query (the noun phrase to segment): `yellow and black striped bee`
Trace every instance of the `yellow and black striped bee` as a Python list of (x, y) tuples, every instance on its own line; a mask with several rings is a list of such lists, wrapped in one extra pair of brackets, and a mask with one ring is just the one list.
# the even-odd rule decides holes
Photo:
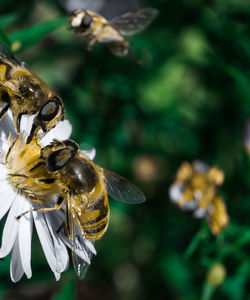
[(31, 115), (36, 114), (30, 134), (27, 140), (27, 144), (31, 141), (33, 136), (41, 129), (45, 132), (54, 127), (59, 121), (64, 119), (64, 106), (62, 100), (53, 92), (50, 89), (42, 80), (26, 68), (6, 49), (1, 44), (0, 51), (0, 105), (4, 105), (3, 106), (0, 112), (0, 120), (4, 117), (9, 108), (12, 111), (16, 133), (18, 134), (20, 130), (20, 122), (22, 115), (26, 114)]
[(113, 54), (120, 56), (125, 56), (129, 54), (130, 48), (129, 42), (125, 38), (125, 36), (133, 35), (143, 30), (151, 24), (158, 14), (158, 10), (154, 8), (142, 8), (134, 12), (128, 12), (116, 18), (109, 21), (105, 18), (99, 14), (89, 10), (85, 10), (81, 9), (73, 11), (70, 18), (70, 28), (77, 34), (85, 37), (90, 40), (86, 49), (91, 50), (92, 46), (97, 42), (106, 44)]
[[(134, 204), (145, 202), (145, 196), (139, 188), (122, 177), (95, 164), (84, 154), (80, 150), (78, 145), (72, 140), (61, 141), (55, 140), (49, 145), (39, 150), (39, 147), (33, 138), (30, 147), (26, 144), (26, 152), (32, 151), (29, 155), (27, 153), (27, 159), (31, 161), (31, 156), (36, 156), (28, 166), (28, 170), (23, 174), (12, 174), (15, 185), (28, 196), (33, 203), (40, 206), (32, 210), (38, 211), (65, 210), (65, 224), (63, 224), (61, 229), (66, 235), (72, 245), (72, 254), (74, 267), (78, 275), (82, 277), (86, 266), (76, 254), (83, 244), (82, 237), (90, 241), (95, 241), (101, 238), (107, 229), (109, 221), (109, 210), (108, 194), (116, 200), (127, 203)], [(57, 203), (49, 207), (46, 198), (51, 199), (57, 195)], [(24, 215), (31, 211), (27, 211), (16, 217), (19, 219)], [(11, 164), (11, 157), (9, 157), (10, 162)], [(30, 190), (30, 194), (26, 193)]]

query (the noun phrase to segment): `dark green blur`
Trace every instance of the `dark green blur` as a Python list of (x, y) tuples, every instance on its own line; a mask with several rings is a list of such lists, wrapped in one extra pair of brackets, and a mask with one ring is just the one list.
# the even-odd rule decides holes
[[(0, 40), (7, 45), (22, 40), (17, 56), (28, 64), (29, 68), (60, 94), (65, 104), (67, 117), (73, 125), (73, 138), (85, 149), (96, 148), (97, 152), (95, 162), (131, 180), (143, 190), (148, 201), (144, 204), (135, 206), (126, 205), (111, 200), (111, 218), (108, 232), (95, 244), (98, 255), (92, 259), (92, 264), (84, 281), (78, 280), (71, 265), (68, 271), (63, 274), (60, 281), (56, 282), (49, 268), (34, 230), (32, 248), (32, 277), (29, 281), (24, 277), (18, 284), (11, 283), (9, 272), (9, 258), (0, 261), (0, 299), (41, 299), (128, 300), (175, 299), (179, 300), (212, 299), (226, 299), (233, 300), (250, 299), (250, 160), (242, 145), (242, 132), (245, 121), (250, 115), (250, 3), (246, 0), (151, 0), (146, 4), (160, 9), (160, 15), (148, 29), (130, 39), (132, 52), (138, 63), (131, 59), (115, 57), (102, 45), (96, 45), (91, 53), (86, 50), (86, 44), (67, 30), (66, 14), (56, 1), (36, 1), (0, 0)], [(181, 211), (168, 200), (168, 189), (180, 164), (186, 160), (190, 162), (198, 158), (225, 171), (225, 181), (219, 192), (227, 204), (230, 221), (229, 226), (217, 237), (212, 237), (205, 220), (195, 220), (189, 215)], [(222, 263), (226, 269), (226, 280), (210, 293), (206, 281), (207, 272), (216, 263)]]

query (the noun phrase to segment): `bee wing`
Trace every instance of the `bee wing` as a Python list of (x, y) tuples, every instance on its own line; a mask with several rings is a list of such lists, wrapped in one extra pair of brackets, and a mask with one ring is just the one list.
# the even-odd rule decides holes
[(7, 59), (13, 63), (13, 64), (17, 66), (17, 65), (21, 65), (21, 64), (8, 48), (1, 43), (0, 44), (0, 56), (1, 56)]
[(92, 253), (96, 253), (95, 252), (93, 245), (83, 237), (82, 232), (78, 224), (78, 222), (76, 216), (73, 212), (72, 202), (69, 195), (68, 199), (68, 203), (67, 216), (68, 224), (69, 236), (72, 242), (71, 248), (72, 252), (72, 260), (74, 267), (76, 273), (80, 279), (84, 278), (90, 265), (91, 261)]
[(110, 171), (103, 168), (101, 168), (105, 178), (105, 183), (108, 195), (109, 195), (114, 199), (118, 201), (127, 203), (132, 204), (137, 204), (145, 202), (145, 197), (142, 191), (136, 186), (132, 183), (130, 182), (126, 179)]
[(149, 26), (157, 16), (159, 13), (158, 9), (152, 8), (143, 8), (133, 12), (129, 12), (122, 15), (110, 21), (109, 24), (117, 30), (120, 34), (124, 36), (128, 36), (133, 35), (143, 30)]

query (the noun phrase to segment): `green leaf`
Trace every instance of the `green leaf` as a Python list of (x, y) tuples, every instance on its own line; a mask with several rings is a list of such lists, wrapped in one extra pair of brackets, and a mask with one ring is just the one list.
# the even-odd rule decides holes
[(68, 18), (64, 17), (65, 18), (61, 18), (51, 21), (40, 24), (27, 28), (23, 29), (11, 34), (10, 35), (9, 37), (12, 43), (12, 50), (15, 52), (20, 52), (25, 50), (35, 45), (39, 42), (45, 37), (53, 31), (57, 29), (62, 26), (66, 26), (68, 22)]
[(74, 280), (70, 280), (63, 286), (60, 292), (57, 296), (53, 297), (53, 300), (66, 300), (70, 299), (73, 300), (75, 299), (75, 295)]
[(17, 21), (17, 18), (18, 20), (17, 14), (11, 13), (13, 14), (9, 14), (2, 16), (1, 15), (0, 22), (0, 27), (4, 28), (5, 27), (11, 25)]
[(9, 39), (3, 30), (0, 28), (0, 42), (1, 42), (6, 46), (9, 48), (11, 47), (11, 43)]

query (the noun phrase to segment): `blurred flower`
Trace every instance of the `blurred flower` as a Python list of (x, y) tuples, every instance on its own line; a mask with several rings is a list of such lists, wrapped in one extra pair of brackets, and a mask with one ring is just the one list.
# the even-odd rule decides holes
[(139, 157), (138, 157), (134, 162), (133, 166), (134, 172), (139, 179), (146, 182), (151, 182), (156, 180), (158, 176), (158, 166), (156, 161), (154, 158), (154, 157), (144, 155)]
[[(33, 117), (22, 116), (21, 131), (20, 136), (16, 137), (14, 132), (13, 123), (9, 113), (5, 118), (5, 123), (1, 123), (0, 134), (0, 151), (1, 155), (0, 174), (1, 187), (0, 188), (1, 201), (0, 219), (9, 211), (3, 231), (2, 240), (2, 244), (0, 250), (0, 258), (7, 256), (12, 251), (12, 255), (10, 267), (11, 281), (16, 282), (20, 280), (24, 273), (29, 279), (32, 275), (31, 266), (31, 244), (33, 221), (47, 261), (57, 280), (59, 280), (61, 274), (68, 266), (69, 259), (67, 249), (70, 244), (65, 236), (63, 237), (61, 231), (58, 235), (58, 230), (65, 221), (65, 215), (62, 211), (40, 212), (32, 211), (23, 215), (24, 212), (40, 207), (40, 204), (47, 200), (48, 205), (55, 203), (57, 198), (56, 190), (48, 191), (45, 184), (42, 191), (40, 180), (42, 177), (46, 182), (46, 171), (39, 175), (37, 171), (32, 169), (39, 161), (41, 147), (48, 145), (55, 138), (62, 140), (69, 138), (72, 130), (71, 124), (66, 120), (61, 122), (47, 134), (43, 138), (34, 140), (28, 145), (25, 142), (32, 125)], [(95, 249), (91, 243), (86, 241), (86, 247), (82, 249), (82, 253), (77, 254), (88, 264), (90, 264), (90, 252), (95, 253)], [(34, 174), (38, 177), (27, 176), (24, 174)], [(37, 198), (33, 197), (35, 192)], [(22, 215), (19, 219), (16, 218)]]
[(186, 162), (183, 163), (177, 173), (176, 179), (170, 188), (169, 193), (170, 200), (179, 206), (183, 211), (191, 211), (196, 219), (206, 217), (208, 223), (211, 231), (214, 234), (219, 234), (224, 227), (229, 223), (229, 219), (225, 205), (221, 197), (216, 194), (216, 187), (221, 185), (224, 180), (224, 173), (215, 166), (211, 167), (200, 161), (194, 161), (192, 165)]
[(223, 264), (217, 263), (218, 264), (214, 264), (209, 270), (207, 276), (207, 280), (206, 278), (207, 283), (215, 287), (223, 283), (225, 279), (226, 275), (226, 270)]

